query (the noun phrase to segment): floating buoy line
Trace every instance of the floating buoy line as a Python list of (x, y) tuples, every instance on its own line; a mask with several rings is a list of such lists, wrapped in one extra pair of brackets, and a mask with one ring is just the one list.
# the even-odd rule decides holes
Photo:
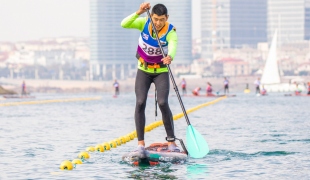
[[(101, 143), (103, 144), (98, 144), (94, 146), (87, 147), (85, 151), (80, 152), (77, 157), (79, 158), (77, 159), (71, 160), (73, 161), (67, 160), (63, 161), (60, 165), (60, 169), (63, 170), (72, 170), (78, 164), (83, 164), (86, 160), (90, 158), (90, 154), (95, 151), (99, 152), (103, 152), (108, 151), (119, 146), (128, 142), (135, 139), (137, 136), (136, 131), (133, 131), (125, 135), (107, 142)], [(226, 96), (224, 96), (214, 100), (197, 106), (189, 109), (186, 111), (188, 114), (197, 110), (203, 107), (211, 105), (216, 103), (226, 98)], [(145, 132), (149, 132), (158, 127), (163, 125), (163, 121), (159, 120), (152, 123), (146, 126), (145, 127)], [(184, 116), (183, 112), (173, 116), (173, 120), (177, 120), (183, 117)]]
[(25, 105), (42, 104), (52, 103), (67, 102), (84, 101), (98, 100), (102, 98), (103, 97), (89, 97), (85, 98), (79, 98), (63, 99), (56, 99), (46, 100), (30, 101), (15, 102), (1, 103), (0, 106), (12, 106)]

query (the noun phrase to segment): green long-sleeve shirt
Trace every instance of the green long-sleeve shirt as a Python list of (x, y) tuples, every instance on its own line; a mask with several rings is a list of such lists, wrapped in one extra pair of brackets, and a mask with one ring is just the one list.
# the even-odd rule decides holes
[[(122, 20), (121, 25), (124, 28), (133, 29), (137, 29), (141, 31), (142, 32), (144, 28), (144, 26), (147, 20), (145, 17), (140, 17), (135, 13), (132, 14)], [(177, 45), (178, 38), (175, 30), (171, 30), (167, 35), (166, 39), (168, 43), (168, 54), (173, 60), (174, 58), (176, 53)], [(152, 68), (145, 69), (145, 68), (140, 66), (140, 62), (138, 60), (138, 68), (143, 71), (150, 73), (154, 73), (154, 69)], [(156, 73), (168, 72), (167, 66), (163, 68), (160, 68), (156, 69)], [(153, 35), (154, 39), (156, 37), (154, 33)]]

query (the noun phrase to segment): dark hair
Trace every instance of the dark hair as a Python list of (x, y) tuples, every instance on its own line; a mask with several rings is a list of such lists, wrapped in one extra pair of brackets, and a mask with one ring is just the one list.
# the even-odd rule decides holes
[(153, 6), (152, 10), (152, 14), (155, 14), (159, 16), (166, 15), (166, 16), (168, 15), (168, 11), (165, 5), (161, 4), (155, 4), (157, 5)]

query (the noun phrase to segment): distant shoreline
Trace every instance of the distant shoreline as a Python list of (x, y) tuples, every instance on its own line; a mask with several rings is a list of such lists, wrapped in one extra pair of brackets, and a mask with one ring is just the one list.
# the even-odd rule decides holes
[[(28, 92), (41, 92), (45, 93), (62, 92), (70, 92), (74, 93), (79, 92), (114, 92), (113, 84), (114, 80), (106, 81), (85, 81), (63, 80), (27, 79), (12, 79), (2, 78), (0, 81), (0, 85), (6, 89), (13, 90), (20, 93), (22, 81), (25, 80), (26, 85)], [(206, 83), (209, 82), (213, 85), (213, 92), (222, 91), (223, 87), (223, 78), (189, 78), (185, 79), (187, 83), (187, 93), (191, 93), (192, 89), (197, 87), (201, 87), (203, 94), (206, 87)], [(253, 83), (257, 76), (249, 76), (245, 77), (229, 77), (230, 85), (230, 92), (239, 92), (244, 90), (248, 82), (250, 90), (254, 90), (255, 88)], [(134, 92), (135, 77), (130, 79), (122, 80), (118, 80), (120, 87), (120, 92)], [(181, 93), (180, 81), (181, 83), (181, 78), (175, 78), (179, 90)], [(282, 82), (287, 82), (290, 80), (286, 77), (282, 77)], [(306, 77), (302, 77), (306, 82), (310, 81), (310, 76)], [(172, 83), (170, 83), (170, 87), (173, 92), (173, 88)], [(153, 91), (153, 86), (152, 84), (150, 91)]]

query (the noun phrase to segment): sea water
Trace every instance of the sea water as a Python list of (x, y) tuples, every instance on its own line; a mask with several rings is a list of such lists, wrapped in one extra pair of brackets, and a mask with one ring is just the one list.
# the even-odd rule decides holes
[[(83, 152), (87, 147), (106, 142), (127, 134), (135, 130), (134, 120), (135, 98), (134, 93), (127, 93), (115, 98), (110, 94), (36, 94), (36, 100), (102, 96), (101, 100), (67, 102), (0, 107), (0, 179), (310, 179), (310, 97), (286, 97), (282, 94), (273, 94), (258, 97), (254, 94), (239, 94), (235, 97), (228, 98), (189, 114), (189, 119), (194, 128), (204, 136), (209, 145), (210, 151), (208, 155), (200, 159), (189, 158), (185, 164), (164, 164), (157, 166), (138, 167), (129, 165), (121, 161), (121, 157), (124, 153), (136, 149), (137, 139), (131, 141), (103, 153), (97, 152), (90, 153), (91, 158), (81, 165), (77, 165), (72, 171), (63, 171), (58, 168), (63, 160), (74, 160), (82, 150)], [(165, 142), (166, 135), (163, 125), (145, 134), (146, 145), (156, 142)], [(154, 97), (148, 97), (146, 112), (147, 124), (162, 119), (159, 111), (159, 116), (155, 118), (155, 102)], [(185, 108), (191, 108), (203, 103), (217, 99), (204, 97), (197, 98), (191, 97), (182, 98)], [(175, 121), (175, 133), (178, 138), (182, 138), (185, 142), (187, 124), (184, 118)], [(168, 99), (173, 114), (182, 113), (177, 97), (173, 96)], [(17, 100), (3, 100), (0, 103), (6, 103), (10, 101), (30, 101), (30, 99)]]

